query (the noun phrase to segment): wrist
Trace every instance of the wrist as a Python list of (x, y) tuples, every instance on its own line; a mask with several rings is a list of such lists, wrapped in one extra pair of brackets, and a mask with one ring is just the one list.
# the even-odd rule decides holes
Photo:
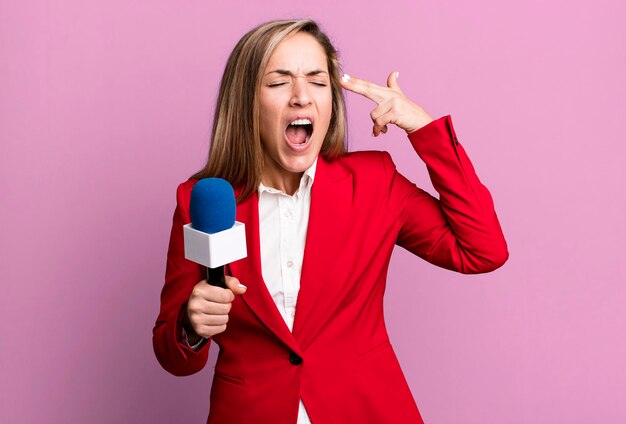
[(183, 326), (182, 331), (182, 338), (186, 345), (191, 348), (194, 349), (198, 348), (203, 341), (204, 341), (204, 337), (197, 335), (192, 329), (189, 333)]
[(205, 338), (197, 334), (194, 329), (189, 320), (187, 313), (187, 306), (186, 304), (181, 308), (181, 312), (179, 320), (180, 332), (179, 331), (180, 338), (179, 340), (184, 344), (193, 349), (196, 349), (205, 339)]
[(408, 134), (414, 133), (414, 132), (418, 131), (429, 124), (435, 120), (429, 116), (428, 117), (428, 118), (418, 124), (419, 125), (412, 129), (407, 129), (406, 132)]

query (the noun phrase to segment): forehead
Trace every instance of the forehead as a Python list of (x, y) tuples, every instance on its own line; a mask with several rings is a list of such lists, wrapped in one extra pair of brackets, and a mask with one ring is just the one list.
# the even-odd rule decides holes
[(300, 32), (289, 36), (280, 42), (270, 57), (266, 68), (266, 72), (270, 72), (276, 69), (285, 69), (294, 72), (300, 70), (304, 72), (314, 69), (318, 69), (328, 71), (327, 66), (327, 57), (323, 48), (315, 38), (309, 34)]

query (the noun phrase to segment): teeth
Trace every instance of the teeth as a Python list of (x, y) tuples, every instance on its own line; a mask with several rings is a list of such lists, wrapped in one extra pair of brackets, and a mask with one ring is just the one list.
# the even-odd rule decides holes
[(311, 125), (311, 123), (310, 119), (306, 119), (297, 119), (290, 123), (290, 125)]

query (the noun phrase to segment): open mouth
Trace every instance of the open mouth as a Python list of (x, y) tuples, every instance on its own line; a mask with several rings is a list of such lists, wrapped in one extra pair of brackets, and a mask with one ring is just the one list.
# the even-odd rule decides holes
[(298, 119), (290, 123), (285, 130), (285, 134), (287, 139), (290, 144), (295, 146), (304, 145), (308, 142), (312, 133), (313, 129), (312, 124), (310, 120), (305, 118), (306, 119)]

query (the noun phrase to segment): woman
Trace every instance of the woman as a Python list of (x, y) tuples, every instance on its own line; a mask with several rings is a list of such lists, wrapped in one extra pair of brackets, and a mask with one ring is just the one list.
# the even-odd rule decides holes
[[(488, 192), (478, 179), (467, 156), (457, 140), (449, 116), (434, 120), (401, 92), (396, 71), (389, 76), (386, 88), (339, 73), (336, 50), (312, 20), (268, 22), (250, 31), (240, 40), (229, 58), (220, 87), (208, 163), (204, 169), (178, 188), (160, 311), (153, 333), (154, 349), (160, 364), (174, 375), (189, 375), (204, 368), (211, 339), (221, 347), (212, 387), (208, 423), (418, 423), (422, 420), (388, 339), (383, 316), (383, 295), (391, 252), (395, 243), (436, 265), (464, 273), (493, 271), (505, 262), (509, 254)], [(246, 224), (248, 257), (227, 266), (227, 289), (207, 285), (200, 266), (184, 259), (182, 226), (189, 222), (189, 197), (197, 178), (220, 176), (236, 187), (238, 220)], [(378, 105), (371, 113), (374, 137), (386, 132), (390, 123), (405, 130), (412, 145), (427, 166), (440, 200), (433, 198), (397, 173), (388, 153), (344, 151), (345, 115), (342, 88), (368, 97)]]

